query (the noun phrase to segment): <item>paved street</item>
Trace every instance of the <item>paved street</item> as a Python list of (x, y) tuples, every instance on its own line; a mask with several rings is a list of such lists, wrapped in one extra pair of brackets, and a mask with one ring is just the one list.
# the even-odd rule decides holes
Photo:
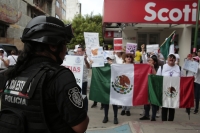
[(141, 111), (142, 113), (143, 106), (132, 107), (130, 111), (131, 112), (131, 116), (122, 116), (120, 115), (121, 111), (121, 109), (118, 110), (118, 118), (119, 124), (115, 125), (113, 122), (114, 117), (113, 113), (112, 106), (110, 106), (109, 113), (109, 119), (108, 123), (102, 123), (104, 117), (104, 113), (103, 110), (99, 110), (101, 106), (99, 102), (96, 108), (91, 108), (91, 104), (94, 102), (89, 100), (89, 111), (88, 113), (90, 120), (88, 128), (87, 133), (200, 133), (200, 114), (193, 114), (191, 111), (190, 120), (189, 119), (187, 114), (184, 109), (176, 109), (174, 122), (163, 122), (162, 123), (161, 118), (157, 118), (155, 122), (148, 120), (142, 121), (138, 119), (142, 116), (140, 116)]
[[(130, 111), (131, 112), (131, 116), (122, 116), (120, 115), (121, 111), (121, 109), (118, 110), (118, 118), (119, 124), (115, 125), (116, 124), (113, 124), (114, 117), (113, 110), (112, 106), (110, 104), (108, 119), (110, 120), (106, 123), (102, 123), (104, 116), (104, 110), (100, 110), (101, 105), (102, 104), (98, 103), (96, 108), (90, 108), (93, 103), (93, 101), (89, 100), (88, 115), (90, 119), (89, 125), (88, 128), (87, 133), (200, 133), (200, 113), (198, 114), (193, 114), (194, 109), (191, 109), (190, 120), (189, 119), (188, 115), (185, 111), (185, 109), (176, 109), (175, 114), (175, 120), (172, 122), (162, 122), (160, 117), (156, 119), (155, 123), (149, 120), (142, 120), (144, 121), (139, 120), (141, 114), (143, 110), (143, 106), (140, 106), (132, 107)], [(87, 84), (90, 85), (91, 77), (91, 71), (89, 71), (88, 81), (90, 82)], [(89, 96), (89, 89), (90, 87), (88, 86), (88, 98)], [(151, 115), (151, 111), (150, 109), (150, 113)]]

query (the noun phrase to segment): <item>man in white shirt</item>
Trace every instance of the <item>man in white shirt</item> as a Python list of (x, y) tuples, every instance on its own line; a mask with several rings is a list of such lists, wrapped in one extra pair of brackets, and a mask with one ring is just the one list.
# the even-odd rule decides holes
[(84, 102), (86, 106), (85, 105), (85, 110), (88, 111), (88, 105), (87, 90), (87, 85), (88, 81), (87, 78), (88, 74), (88, 70), (90, 67), (90, 66), (87, 56), (85, 52), (86, 52), (84, 47), (80, 45), (77, 50), (77, 54), (75, 55), (84, 56), (84, 62), (83, 69), (83, 73), (82, 88), (82, 95), (86, 95), (86, 99), (85, 97)]

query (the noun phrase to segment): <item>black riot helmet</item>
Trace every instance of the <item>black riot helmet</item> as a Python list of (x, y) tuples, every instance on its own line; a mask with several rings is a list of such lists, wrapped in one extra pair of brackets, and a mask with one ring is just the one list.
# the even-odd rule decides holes
[(69, 43), (70, 41), (74, 36), (72, 30), (71, 25), (66, 25), (60, 20), (54, 17), (40, 16), (38, 16), (34, 18), (29, 22), (24, 30), (21, 38), (22, 42), (37, 42), (50, 45), (59, 45), (59, 44), (64, 42)]
[(70, 41), (74, 36), (72, 30), (71, 25), (66, 25), (60, 20), (54, 17), (40, 16), (38, 16), (34, 18), (29, 22), (24, 30), (21, 39), (23, 43), (24, 41), (25, 46), (29, 44), (30, 44), (37, 49), (39, 43), (39, 47), (40, 47), (48, 45), (55, 46), (57, 47), (57, 50), (53, 52), (47, 46), (46, 49), (56, 57), (58, 63), (61, 64), (63, 61), (60, 57), (59, 55), (63, 48), (63, 45), (70, 42)]

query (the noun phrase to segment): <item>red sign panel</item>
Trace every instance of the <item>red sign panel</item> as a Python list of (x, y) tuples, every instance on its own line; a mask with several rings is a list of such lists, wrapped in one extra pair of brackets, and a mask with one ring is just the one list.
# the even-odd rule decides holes
[(106, 31), (105, 33), (105, 37), (108, 38), (113, 38), (114, 36), (114, 32), (112, 31)]
[(103, 22), (109, 22), (136, 23), (155, 23), (180, 24), (195, 24), (196, 20), (196, 16), (198, 5), (198, 1), (196, 0), (104, 0), (104, 15)]
[(121, 52), (122, 50), (122, 38), (114, 38), (114, 51), (117, 52)]

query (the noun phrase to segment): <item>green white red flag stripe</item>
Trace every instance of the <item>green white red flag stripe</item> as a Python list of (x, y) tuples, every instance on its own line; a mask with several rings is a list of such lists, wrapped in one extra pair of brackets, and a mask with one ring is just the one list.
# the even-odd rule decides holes
[(110, 99), (109, 97), (110, 104), (120, 105), (127, 106), (132, 106), (148, 104), (148, 84), (147, 86), (148, 74), (152, 73), (151, 72), (151, 68), (150, 65), (146, 64), (114, 64), (112, 65), (111, 66), (111, 76), (110, 95)]
[(10, 90), (6, 89), (5, 91), (4, 89), (4, 93), (8, 94), (19, 95), (17, 96), (27, 97), (28, 99), (28, 94), (23, 94), (20, 92)]
[[(150, 74), (152, 70), (150, 66), (151, 65), (145, 64), (115, 64), (110, 65), (106, 63), (104, 67), (100, 67), (92, 68), (92, 78), (91, 82), (90, 89), (89, 99), (95, 101), (100, 102), (106, 104), (113, 104), (127, 106), (131, 106), (148, 104), (148, 88), (147, 84), (148, 74)], [(118, 76), (122, 76), (121, 83), (120, 85), (120, 83), (116, 81)], [(127, 77), (131, 83), (125, 84), (127, 81)], [(126, 86), (123, 91), (123, 86)], [(112, 70), (112, 75), (111, 73)]]
[(170, 108), (190, 108), (194, 106), (194, 77), (167, 77), (155, 75), (149, 75), (148, 80), (149, 98), (150, 103), (160, 106)]

